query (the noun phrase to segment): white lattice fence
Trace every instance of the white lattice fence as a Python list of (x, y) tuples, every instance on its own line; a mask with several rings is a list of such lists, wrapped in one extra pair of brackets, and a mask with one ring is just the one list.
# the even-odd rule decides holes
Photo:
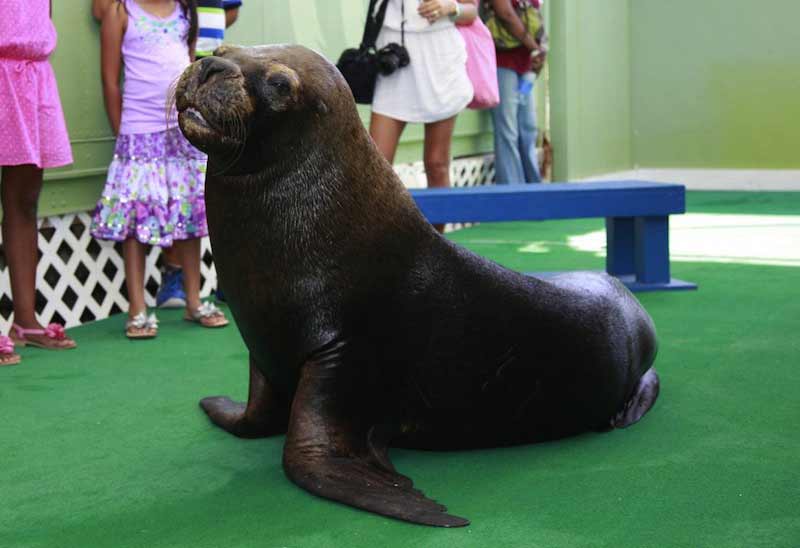
[[(70, 327), (112, 315), (127, 310), (124, 268), (121, 245), (93, 239), (88, 231), (91, 221), (89, 213), (75, 213), (40, 219), (38, 241), (40, 256), (37, 272), (36, 310), (40, 321), (45, 324), (55, 320)], [(494, 164), (492, 156), (455, 159), (451, 166), (451, 180), (455, 186), (470, 186), (492, 182), (494, 175)], [(9, 277), (0, 236), (0, 333), (8, 334), (12, 319), (12, 306)], [(161, 262), (159, 248), (153, 248), (147, 256), (145, 275), (146, 299), (148, 306), (155, 306), (155, 295), (161, 280), (159, 266)], [(201, 296), (206, 297), (216, 288), (216, 276), (209, 241), (203, 238), (201, 272), (202, 277)], [(426, 183), (422, 162), (396, 166), (396, 171), (408, 187), (425, 187)]]
[[(91, 219), (88, 213), (78, 213), (40, 219), (38, 241), (40, 256), (37, 272), (36, 312), (42, 323), (56, 321), (70, 327), (127, 310), (124, 267), (120, 244), (96, 240), (91, 237), (89, 230)], [(0, 332), (7, 333), (11, 324), (12, 305), (8, 270), (3, 259), (0, 263)], [(160, 255), (159, 248), (152, 248), (146, 259), (145, 281), (147, 306), (155, 306), (155, 296), (161, 277), (158, 266)], [(202, 277), (201, 296), (208, 296), (216, 285), (216, 275), (211, 258), (210, 246), (206, 237), (202, 243), (201, 273)]]
[[(492, 155), (455, 159), (450, 165), (450, 178), (453, 186), (472, 186), (490, 183), (494, 181), (494, 159)], [(396, 165), (394, 169), (407, 188), (425, 188), (427, 184), (423, 161), (411, 163)]]

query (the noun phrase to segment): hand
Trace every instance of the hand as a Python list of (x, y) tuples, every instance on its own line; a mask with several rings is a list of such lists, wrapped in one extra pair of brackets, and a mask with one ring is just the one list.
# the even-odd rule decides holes
[(542, 50), (538, 50), (533, 53), (532, 58), (532, 71), (538, 75), (541, 71), (545, 63), (547, 55), (546, 51)]
[(442, 17), (455, 13), (456, 9), (456, 0), (424, 0), (419, 4), (418, 11), (419, 15), (428, 20), (428, 22), (432, 24)]

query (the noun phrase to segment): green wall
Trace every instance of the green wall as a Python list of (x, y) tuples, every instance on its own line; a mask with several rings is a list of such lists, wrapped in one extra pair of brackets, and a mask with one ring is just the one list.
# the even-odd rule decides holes
[(552, 117), (551, 126), (555, 162), (554, 179), (569, 180), (598, 173), (627, 169), (631, 164), (631, 99), (629, 30), (630, 24), (630, 0), (552, 0), (549, 7), (551, 44), (550, 65), (550, 97)]
[(796, 153), (800, 139), (800, 3), (796, 0), (770, 0), (762, 3), (749, 0), (555, 0), (551, 2), (550, 24), (552, 40), (550, 73), (552, 124), (556, 179), (565, 180), (636, 167), (659, 168), (745, 168), (770, 169), (800, 168), (800, 154)]
[[(800, 3), (795, 0), (701, 0), (552, 0), (544, 5), (551, 41), (549, 71), (551, 132), (555, 161), (555, 180), (567, 180), (635, 167), (748, 168), (799, 168), (800, 118)], [(54, 2), (53, 15), (61, 39), (53, 59), (73, 146), (75, 165), (49, 172), (40, 207), (42, 215), (91, 209), (100, 191), (113, 146), (103, 107), (99, 71), (98, 28), (90, 17), (88, 2)], [(335, 59), (343, 48), (359, 43), (366, 0), (310, 1), (248, 0), (237, 23), (229, 32), (229, 41), (247, 45), (282, 42), (302, 43)], [(459, 116), (452, 148), (455, 156), (492, 151), (491, 124), (487, 114), (468, 111)], [(423, 126), (408, 126), (396, 158), (398, 162), (420, 160)], [(543, 98), (545, 86), (539, 84), (540, 126), (545, 125)], [(369, 110), (360, 108), (366, 122)]]
[(90, 8), (91, 2), (53, 2), (53, 19), (59, 33), (59, 42), (52, 59), (72, 146), (74, 164), (68, 167), (47, 171), (45, 175), (46, 182), (39, 208), (41, 215), (90, 209), (98, 197), (113, 150), (114, 141), (107, 122), (102, 95), (99, 60), (99, 28), (91, 17)]
[(631, 52), (633, 140), (634, 164), (649, 167), (734, 168), (800, 168), (800, 3), (796, 0), (769, 0), (762, 2), (747, 0), (632, 0)]
[[(99, 65), (99, 29), (91, 17), (89, 0), (71, 1), (53, 2), (53, 18), (59, 33), (59, 44), (52, 61), (58, 80), (60, 92), (72, 144), (75, 163), (70, 167), (47, 171), (45, 188), (40, 203), (40, 216), (91, 209), (99, 196), (107, 167), (112, 155), (114, 141), (107, 122), (103, 104)], [(299, 43), (318, 50), (334, 61), (345, 47), (356, 46), (360, 40), (367, 0), (332, 1), (328, 0), (293, 1), (273, 0), (246, 0), (238, 21), (229, 31), (228, 41), (245, 45), (269, 43)], [(459, 116), (453, 142), (453, 155), (459, 156), (492, 151), (491, 123), (487, 113), (466, 111)], [(397, 162), (422, 160), (423, 126), (411, 125), (406, 130), (397, 155)], [(368, 120), (369, 109), (361, 107), (362, 119)]]

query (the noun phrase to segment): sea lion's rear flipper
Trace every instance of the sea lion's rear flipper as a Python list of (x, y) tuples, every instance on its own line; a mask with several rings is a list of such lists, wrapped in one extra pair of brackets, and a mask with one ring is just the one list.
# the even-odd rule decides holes
[(374, 428), (364, 428), (362, 420), (354, 406), (354, 399), (341, 392), (343, 380), (339, 370), (340, 358), (334, 350), (326, 356), (310, 360), (302, 367), (299, 384), (293, 401), (283, 460), (284, 470), (293, 482), (315, 495), (382, 515), (418, 524), (446, 527), (468, 526), (469, 520), (447, 514), (445, 507), (428, 498), (420, 491), (414, 488), (410, 479), (397, 473), (389, 460), (386, 448), (387, 437)]
[(236, 402), (225, 396), (216, 396), (203, 398), (200, 402), (201, 407), (213, 423), (230, 433), (243, 438), (257, 438), (286, 433), (288, 418), (288, 404), (273, 391), (269, 383), (253, 362), (250, 357), (249, 392), (247, 404)]
[(624, 408), (612, 419), (611, 425), (615, 428), (625, 428), (639, 421), (650, 409), (654, 405), (660, 390), (660, 381), (655, 369), (651, 367), (641, 378), (634, 394), (626, 404)]

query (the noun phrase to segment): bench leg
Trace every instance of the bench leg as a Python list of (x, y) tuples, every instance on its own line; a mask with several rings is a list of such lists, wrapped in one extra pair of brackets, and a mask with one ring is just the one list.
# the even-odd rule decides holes
[(698, 288), (696, 284), (671, 278), (669, 256), (669, 223), (667, 215), (662, 217), (620, 217), (606, 218), (606, 229), (607, 245), (606, 272), (618, 278), (632, 291), (682, 290)]
[(607, 252), (606, 257), (606, 271), (611, 275), (619, 277), (632, 275), (636, 272), (635, 253), (635, 223), (633, 217), (607, 217), (606, 222)]
[(635, 217), (635, 270), (637, 282), (644, 284), (651, 284), (655, 283), (670, 284), (669, 243), (669, 221), (667, 215), (657, 217)]

